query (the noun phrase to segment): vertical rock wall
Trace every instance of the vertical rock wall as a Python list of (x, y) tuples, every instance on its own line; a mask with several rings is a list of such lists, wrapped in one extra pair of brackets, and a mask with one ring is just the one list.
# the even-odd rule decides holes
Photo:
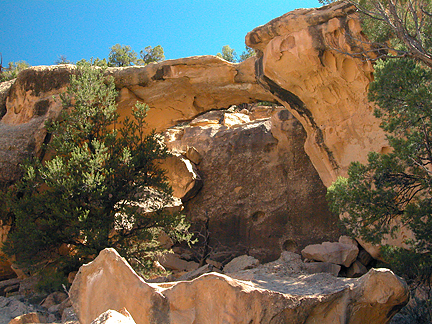
[(365, 62), (340, 52), (352, 53), (359, 50), (355, 44), (355, 39), (364, 39), (359, 22), (354, 14), (354, 6), (343, 2), (337, 3), (317, 9), (298, 9), (273, 20), (263, 26), (258, 27), (246, 35), (246, 44), (259, 52), (256, 64), (256, 75), (258, 82), (284, 104), (303, 125), (307, 133), (305, 149), (326, 186), (330, 185), (339, 175), (345, 176), (351, 161), (366, 161), (368, 151), (384, 151), (387, 146), (383, 132), (379, 127), (379, 120), (373, 117), (373, 105), (367, 101), (367, 88), (373, 77), (373, 68), (370, 62)]

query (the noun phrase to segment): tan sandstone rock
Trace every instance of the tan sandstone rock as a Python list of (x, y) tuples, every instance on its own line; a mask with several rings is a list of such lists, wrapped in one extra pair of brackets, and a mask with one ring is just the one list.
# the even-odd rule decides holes
[(253, 268), (259, 265), (259, 260), (258, 260), (251, 256), (245, 255), (243, 255), (235, 258), (223, 267), (224, 273), (230, 273), (248, 269)]
[(308, 273), (314, 274), (315, 273), (329, 273), (337, 277), (341, 269), (341, 266), (333, 263), (327, 262), (309, 262), (303, 264), (303, 269)]
[[(331, 5), (315, 9), (298, 9), (277, 18), (262, 26), (256, 28), (246, 35), (246, 44), (259, 52), (257, 63), (257, 77), (260, 83), (273, 94), (278, 101), (284, 104), (303, 125), (308, 135), (305, 145), (305, 149), (325, 185), (329, 186), (340, 175), (345, 176), (350, 162), (355, 161), (365, 162), (369, 151), (379, 152), (387, 147), (383, 131), (379, 127), (379, 121), (372, 114), (373, 108), (367, 99), (367, 91), (369, 83), (372, 79), (373, 68), (371, 63), (352, 58), (333, 49), (337, 47), (349, 53), (354, 50), (352, 39), (364, 40), (359, 23), (354, 14), (355, 7), (347, 2), (337, 2)], [(351, 37), (346, 36), (348, 29)]]
[(355, 278), (360, 277), (366, 273), (367, 273), (367, 269), (362, 263), (357, 260), (356, 261), (351, 264), (351, 265), (347, 270), (347, 277), (351, 278)]
[(326, 242), (319, 244), (309, 245), (301, 251), (302, 255), (306, 258), (311, 259), (318, 261), (328, 262), (341, 265), (348, 267), (354, 262), (358, 254), (359, 250), (356, 246), (349, 244), (345, 244), (337, 242)]
[(90, 323), (93, 324), (135, 324), (135, 322), (129, 313), (123, 314), (114, 310), (107, 310)]
[[(147, 120), (150, 129), (161, 131), (180, 122), (189, 120), (206, 111), (261, 101), (277, 101), (284, 104), (302, 124), (308, 134), (305, 148), (325, 185), (329, 185), (339, 175), (346, 175), (348, 165), (353, 160), (366, 161), (367, 152), (385, 150), (387, 146), (383, 133), (379, 127), (379, 122), (372, 114), (373, 108), (367, 100), (367, 89), (372, 77), (373, 68), (370, 62), (364, 62), (344, 55), (332, 49), (335, 43), (348, 52), (354, 49), (346, 39), (345, 29), (349, 30), (353, 38), (363, 39), (359, 23), (355, 16), (353, 6), (342, 2), (316, 9), (300, 9), (288, 13), (254, 29), (246, 37), (246, 44), (258, 51), (258, 56), (250, 58), (239, 64), (233, 64), (214, 56), (201, 56), (165, 61), (145, 66), (135, 66), (120, 68), (109, 68), (106, 74), (113, 75), (119, 94), (119, 112), (122, 117), (129, 116), (137, 100), (148, 103), (151, 108)], [(0, 90), (6, 97), (5, 105), (7, 111), (2, 120), (5, 125), (14, 126), (26, 124), (39, 117), (50, 118), (55, 117), (61, 108), (59, 100), (53, 100), (66, 87), (70, 75), (76, 69), (71, 65), (59, 65), (47, 67), (33, 67), (20, 73), (9, 90)], [(29, 134), (35, 141), (35, 152), (40, 154), (40, 147), (46, 135), (41, 128)]]
[[(276, 101), (284, 105), (303, 126), (307, 136), (304, 148), (324, 185), (329, 186), (339, 175), (346, 176), (349, 163), (353, 161), (365, 162), (369, 151), (383, 152), (389, 149), (384, 134), (372, 112), (374, 108), (367, 100), (367, 89), (372, 78), (373, 68), (370, 62), (363, 62), (335, 51), (335, 44), (347, 52), (355, 50), (355, 45), (346, 37), (346, 30), (352, 35), (350, 39), (363, 39), (359, 23), (354, 13), (354, 7), (344, 2), (337, 2), (319, 9), (300, 9), (288, 13), (254, 29), (246, 37), (246, 44), (257, 50), (258, 55), (238, 64), (233, 64), (213, 56), (201, 56), (166, 61), (148, 65), (108, 69), (107, 74), (112, 75), (119, 93), (118, 101), (120, 118), (129, 116), (136, 101), (147, 102), (151, 108), (147, 120), (150, 129), (162, 131), (179, 123), (195, 119), (196, 125), (209, 133), (206, 137), (212, 137), (212, 127), (221, 126), (218, 113), (205, 120), (196, 117), (206, 111), (262, 101)], [(33, 67), (20, 73), (15, 81), (0, 86), (0, 155), (0, 182), (11, 183), (20, 177), (19, 163), (31, 155), (43, 156), (42, 144), (49, 139), (43, 126), (46, 119), (56, 118), (61, 110), (59, 95), (64, 90), (75, 67), (70, 64), (44, 67)], [(298, 249), (305, 244), (294, 229), (302, 211), (295, 210), (291, 219), (283, 212), (279, 212), (275, 203), (273, 211), (248, 208), (245, 213), (219, 210), (218, 226), (232, 238), (233, 232), (241, 238), (239, 248), (246, 250), (251, 247), (255, 256), (262, 260), (268, 251), (257, 238), (257, 234), (270, 240), (270, 246), (278, 248), (269, 258), (273, 259), (284, 249)], [(277, 155), (286, 157), (286, 153), (293, 153), (296, 168), (303, 168), (302, 159), (296, 156), (297, 149), (281, 151), (282, 145), (292, 143), (274, 127), (271, 140), (266, 130), (261, 149), (267, 154), (259, 159), (244, 161), (237, 168), (243, 168), (250, 162), (259, 167), (269, 165)], [(308, 220), (311, 208), (326, 219), (324, 227), (334, 227), (321, 199), (316, 199), (316, 204), (309, 208), (307, 201), (302, 207)], [(301, 175), (296, 174), (291, 180), (294, 189), (297, 185), (313, 199), (312, 186), (321, 191), (314, 181), (304, 181)], [(231, 190), (233, 201), (244, 202), (245, 192), (241, 184)], [(268, 200), (268, 191), (260, 185), (259, 192), (249, 195), (250, 200)], [(286, 179), (287, 167), (280, 167), (277, 176), (282, 179), (275, 187), (279, 187)], [(264, 225), (269, 214), (276, 215), (273, 220), (282, 222), (282, 226)], [(270, 226), (280, 231), (274, 240), (270, 232)], [(299, 194), (293, 208), (305, 200)], [(398, 237), (393, 244), (401, 245), (404, 237)], [(373, 248), (362, 244), (376, 258)], [(304, 227), (300, 237), (312, 230)], [(248, 122), (241, 127), (255, 129)], [(252, 228), (248, 225), (251, 219), (256, 223)], [(196, 147), (203, 157), (206, 151)], [(202, 219), (207, 215), (199, 207)], [(236, 130), (231, 120), (227, 125)], [(326, 229), (313, 237), (322, 236)], [(181, 138), (182, 129), (175, 134)], [(251, 143), (247, 143), (253, 149), (257, 149)], [(248, 118), (254, 119), (253, 112)], [(286, 196), (286, 190), (281, 195)]]
[[(203, 179), (203, 187), (196, 196), (184, 203), (185, 208), (184, 212), (194, 225), (192, 230), (199, 231), (204, 237), (210, 232), (209, 242), (211, 249), (209, 258), (225, 263), (235, 256), (247, 254), (263, 262), (271, 261), (277, 259), (282, 251), (298, 252), (307, 245), (330, 240), (334, 241), (339, 238), (338, 217), (329, 212), (325, 196), (326, 190), (303, 148), (306, 135), (303, 128), (290, 112), (281, 106), (275, 107), (251, 106), (251, 111), (259, 107), (263, 118), (244, 122), (251, 115), (226, 111), (214, 111), (200, 115), (200, 122), (180, 125), (169, 129), (164, 133), (166, 143), (169, 149), (175, 152), (185, 152), (192, 146), (200, 153), (201, 160), (197, 168)], [(223, 119), (233, 115), (243, 121), (229, 127), (223, 125)], [(223, 252), (232, 253), (224, 257), (215, 256)], [(202, 122), (214, 119), (212, 123)], [(196, 245), (193, 249), (198, 249), (201, 245)]]
[(169, 253), (165, 253), (165, 254), (159, 257), (158, 256), (158, 261), (163, 267), (171, 270), (180, 271), (190, 271), (198, 269), (199, 265), (198, 263), (191, 261), (186, 261), (181, 259), (177, 254)]
[(261, 275), (260, 280), (252, 281), (237, 280), (221, 274), (212, 273), (206, 274), (194, 280), (174, 283), (151, 284), (145, 283), (113, 249), (105, 249), (92, 263), (82, 266), (70, 290), (71, 299), (81, 324), (87, 324), (109, 309), (127, 309), (136, 323), (179, 323), (183, 324), (194, 323), (206, 324), (231, 323), (332, 323), (386, 323), (408, 299), (408, 289), (404, 282), (387, 269), (375, 269), (359, 279), (346, 279), (336, 278), (328, 274), (287, 276), (281, 271), (274, 267), (267, 276)]
[(160, 167), (167, 171), (166, 175), (172, 187), (173, 191), (173, 196), (181, 199), (184, 201), (188, 200), (194, 197), (198, 192), (201, 188), (203, 184), (201, 177), (194, 163), (179, 154), (173, 154), (160, 162)]
[(13, 319), (8, 323), (10, 324), (26, 324), (39, 323), (43, 323), (41, 320), (40, 316), (38, 313), (34, 312), (33, 313), (29, 313), (27, 314), (21, 315)]

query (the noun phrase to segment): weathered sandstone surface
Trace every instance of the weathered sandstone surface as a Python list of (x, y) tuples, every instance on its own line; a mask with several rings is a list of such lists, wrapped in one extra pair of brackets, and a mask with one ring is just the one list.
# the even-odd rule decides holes
[(365, 161), (367, 152), (386, 150), (386, 144), (383, 133), (379, 128), (379, 121), (372, 116), (373, 107), (367, 100), (367, 90), (369, 83), (373, 78), (373, 69), (371, 63), (352, 58), (332, 49), (336, 47), (339, 51), (352, 52), (357, 49), (352, 39), (364, 39), (359, 22), (355, 18), (353, 5), (342, 2), (316, 9), (300, 9), (292, 11), (261, 26), (248, 33), (246, 37), (246, 44), (260, 52), (256, 64), (256, 74), (258, 81), (292, 112), (295, 117), (302, 123), (308, 135), (305, 149), (325, 185), (329, 186), (339, 175), (345, 175), (350, 161)]
[(407, 285), (390, 271), (385, 269), (373, 269), (359, 279), (349, 279), (337, 278), (329, 274), (306, 275), (297, 271), (298, 260), (288, 257), (258, 268), (238, 272), (237, 276), (242, 279), (235, 279), (222, 274), (213, 273), (205, 274), (194, 280), (157, 284), (147, 283), (133, 271), (131, 267), (113, 249), (106, 249), (92, 262), (81, 267), (71, 288), (70, 295), (75, 310), (82, 324), (90, 323), (107, 310), (120, 310), (125, 308), (137, 324), (146, 323), (213, 323), (354, 323), (386, 323), (408, 299)]
[[(165, 132), (166, 143), (169, 149), (182, 155), (185, 160), (188, 150), (193, 147), (200, 157), (199, 164), (194, 165), (201, 176), (203, 184), (201, 189), (194, 198), (184, 201), (185, 213), (194, 225), (194, 229), (207, 238), (193, 248), (207, 245), (208, 257), (219, 262), (229, 261), (235, 255), (248, 254), (264, 262), (275, 260), (284, 251), (298, 252), (308, 244), (320, 243), (327, 240), (336, 241), (340, 234), (337, 226), (338, 218), (329, 212), (325, 198), (326, 190), (303, 148), (306, 135), (300, 123), (283, 107), (252, 106), (249, 110), (245, 109), (239, 112), (216, 110), (201, 115), (188, 124), (171, 128)], [(207, 256), (197, 255), (198, 259)]]
[[(274, 260), (283, 251), (298, 251), (308, 244), (334, 240), (339, 235), (335, 217), (329, 214), (324, 197), (325, 189), (339, 175), (346, 175), (348, 164), (356, 160), (364, 162), (369, 151), (387, 151), (387, 145), (366, 95), (373, 70), (371, 64), (344, 55), (332, 49), (336, 46), (349, 52), (355, 49), (354, 39), (363, 37), (352, 6), (339, 2), (322, 8), (295, 10), (251, 31), (246, 37), (246, 44), (257, 50), (257, 56), (238, 64), (233, 64), (213, 56), (204, 56), (170, 60), (141, 67), (111, 68), (106, 73), (113, 76), (119, 94), (118, 101), (120, 117), (128, 116), (136, 101), (147, 102), (151, 108), (147, 120), (150, 129), (164, 131), (180, 123), (193, 122), (169, 130), (168, 146), (182, 154), (183, 172), (188, 178), (177, 178), (176, 195), (184, 201), (186, 213), (197, 226), (203, 228), (204, 252), (232, 257), (230, 250), (248, 254), (262, 261)], [(0, 84), (0, 185), (13, 183), (20, 177), (18, 164), (30, 155), (44, 157), (43, 144), (51, 139), (44, 127), (45, 120), (57, 118), (62, 108), (59, 98), (76, 67), (70, 65), (33, 67), (21, 72), (16, 80)], [(277, 101), (287, 108), (269, 116), (265, 111), (242, 113), (226, 113), (220, 109), (261, 101)], [(178, 169), (178, 159), (171, 161), (174, 169)], [(173, 180), (179, 174), (172, 173)]]

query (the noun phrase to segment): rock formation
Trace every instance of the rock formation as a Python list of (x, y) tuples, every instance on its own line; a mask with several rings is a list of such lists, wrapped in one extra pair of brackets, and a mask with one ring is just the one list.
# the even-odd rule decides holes
[[(238, 64), (233, 64), (213, 56), (204, 56), (165, 61), (141, 67), (110, 68), (107, 73), (113, 76), (119, 93), (119, 111), (122, 116), (129, 115), (137, 100), (148, 103), (152, 107), (147, 120), (151, 128), (161, 131), (182, 121), (191, 119), (208, 110), (227, 108), (232, 105), (262, 101), (279, 101), (301, 122), (307, 133), (305, 148), (326, 187), (340, 175), (345, 175), (350, 161), (365, 161), (367, 152), (386, 150), (384, 136), (372, 114), (373, 107), (367, 102), (366, 91), (372, 78), (373, 69), (370, 63), (351, 58), (334, 50), (335, 45), (348, 52), (354, 49), (353, 39), (362, 39), (360, 27), (354, 15), (354, 7), (341, 1), (331, 5), (316, 9), (297, 9), (253, 30), (246, 37), (246, 44), (257, 50), (259, 55)], [(54, 99), (65, 87), (75, 67), (68, 65), (47, 67), (34, 67), (20, 73), (12, 84), (2, 84), (0, 91), (0, 117), (6, 112), (1, 121), (0, 138), (10, 138), (9, 133), (28, 127), (28, 140), (21, 144), (23, 155), (33, 146), (35, 154), (39, 153), (46, 134), (41, 130), (43, 119), (56, 117), (60, 108), (60, 101)], [(2, 155), (6, 150), (1, 145)]]
[[(277, 101), (285, 106), (303, 126), (306, 133), (305, 150), (324, 185), (328, 186), (339, 175), (345, 175), (350, 161), (365, 161), (368, 151), (387, 151), (385, 137), (372, 113), (373, 108), (366, 98), (368, 85), (373, 77), (371, 64), (339, 53), (335, 47), (349, 52), (356, 49), (354, 40), (364, 37), (351, 5), (339, 2), (317, 9), (297, 9), (253, 30), (246, 37), (246, 44), (257, 50), (257, 56), (236, 65), (213, 56), (203, 56), (172, 60), (141, 66), (108, 69), (107, 74), (113, 76), (119, 93), (118, 102), (120, 116), (128, 116), (137, 100), (148, 103), (151, 108), (147, 121), (151, 130), (163, 131), (179, 123), (195, 119), (191, 126), (202, 127), (210, 122), (196, 116), (208, 111), (262, 101)], [(201, 176), (184, 165), (185, 173), (190, 179), (178, 179), (178, 194), (186, 204), (186, 210), (193, 220), (208, 225), (215, 236), (224, 237), (221, 245), (229, 244), (262, 260), (275, 259), (282, 250), (298, 250), (309, 244), (334, 239), (337, 234), (334, 218), (330, 217), (323, 196), (325, 190), (302, 152), (300, 140), (294, 144), (292, 136), (304, 137), (303, 130), (293, 128), (295, 121), (281, 113), (277, 122), (291, 130), (270, 126), (277, 118), (269, 122), (252, 122), (258, 117), (212, 112), (219, 136), (246, 136), (242, 139), (231, 137), (229, 145), (212, 136), (206, 136), (220, 142), (218, 149), (225, 152), (225, 163), (215, 160), (217, 153), (209, 152), (199, 168), (203, 170), (207, 183), (196, 197), (192, 198), (203, 185)], [(0, 83), (0, 185), (13, 183), (20, 177), (19, 163), (29, 155), (44, 156), (42, 144), (50, 140), (43, 123), (48, 119), (55, 119), (61, 110), (59, 95), (66, 88), (70, 76), (76, 69), (71, 65), (33, 67), (21, 72), (16, 80)], [(265, 180), (247, 178), (245, 173), (237, 172), (247, 170), (261, 173)], [(228, 164), (238, 175), (236, 183), (230, 181), (230, 174), (222, 167)], [(243, 155), (231, 161), (230, 157), (243, 144), (245, 149)], [(220, 189), (219, 197), (209, 195), (211, 187)], [(247, 142), (247, 136), (259, 136), (261, 141)], [(205, 143), (191, 144), (202, 151)], [(210, 170), (209, 157), (218, 169)], [(214, 116), (223, 116), (221, 121)], [(216, 181), (218, 175), (223, 181)]]
[[(194, 225), (194, 230), (199, 231), (206, 240), (202, 240), (195, 248), (205, 245), (201, 253), (207, 248), (210, 259), (225, 263), (233, 257), (245, 253), (266, 262), (277, 259), (282, 251), (298, 252), (308, 244), (319, 243), (328, 240), (335, 240), (339, 237), (338, 218), (329, 212), (325, 198), (326, 190), (303, 148), (306, 135), (302, 125), (283, 107), (252, 106), (239, 112), (216, 110), (201, 115), (187, 124), (168, 129), (165, 133), (166, 143), (169, 149), (182, 155), (185, 160), (187, 153), (192, 147), (200, 156), (198, 166), (191, 162), (201, 175), (203, 186), (195, 197), (184, 201), (185, 213)], [(197, 258), (206, 257), (198, 253)]]
[(367, 152), (385, 150), (387, 146), (383, 133), (379, 128), (379, 121), (372, 116), (373, 107), (367, 100), (367, 91), (369, 83), (373, 78), (373, 68), (370, 62), (365, 62), (340, 53), (342, 51), (349, 53), (357, 49), (353, 39), (364, 39), (359, 22), (353, 14), (355, 9), (350, 3), (339, 2), (316, 9), (299, 9), (288, 13), (248, 32), (245, 43), (259, 52), (256, 64), (256, 76), (260, 84), (274, 95), (277, 100), (284, 104), (303, 125), (308, 135), (305, 145), (305, 149), (325, 185), (329, 186), (339, 175), (345, 175), (350, 161), (365, 161)]
[(408, 300), (407, 285), (387, 269), (375, 269), (358, 279), (347, 279), (337, 278), (329, 274), (308, 275), (296, 273), (296, 260), (288, 257), (283, 260), (257, 268), (236, 273), (242, 280), (234, 279), (223, 274), (211, 273), (203, 275), (194, 280), (157, 284), (149, 284), (136, 274), (128, 264), (113, 249), (106, 249), (92, 262), (81, 267), (71, 288), (70, 295), (75, 310), (82, 324), (90, 323), (107, 310), (120, 310), (125, 308), (137, 324), (146, 323), (213, 323), (332, 323), (387, 323), (390, 319)]

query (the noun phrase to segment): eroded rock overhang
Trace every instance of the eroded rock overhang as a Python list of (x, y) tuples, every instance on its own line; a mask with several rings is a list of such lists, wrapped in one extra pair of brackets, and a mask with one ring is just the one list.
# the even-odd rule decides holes
[[(363, 37), (353, 7), (342, 2), (316, 9), (300, 9), (290, 12), (255, 29), (246, 36), (246, 44), (257, 50), (258, 55), (239, 64), (234, 64), (213, 56), (199, 56), (161, 62), (142, 67), (108, 68), (107, 73), (113, 76), (119, 93), (118, 101), (120, 116), (128, 116), (137, 101), (146, 102), (151, 108), (146, 119), (150, 129), (162, 131), (182, 121), (189, 120), (208, 110), (226, 108), (232, 105), (262, 101), (279, 101), (301, 122), (307, 133), (305, 149), (325, 185), (329, 185), (340, 175), (346, 175), (349, 163), (353, 161), (365, 162), (368, 151), (380, 151), (386, 147), (385, 137), (372, 113), (374, 107), (367, 101), (367, 90), (372, 77), (373, 68), (370, 62), (364, 62), (341, 53), (335, 46), (347, 52), (354, 51), (353, 39)], [(0, 147), (0, 153), (5, 156), (16, 153), (18, 159), (22, 152), (33, 148), (35, 155), (42, 155), (41, 144), (47, 140), (43, 125), (46, 119), (57, 117), (61, 109), (59, 94), (65, 90), (70, 75), (76, 68), (71, 65), (33, 67), (20, 73), (14, 82), (0, 88), (0, 116), (4, 115), (0, 123), (0, 135), (3, 141), (8, 141), (7, 136), (13, 136), (13, 128), (29, 125), (24, 144), (6, 152), (6, 147)], [(18, 175), (4, 158), (0, 163), (2, 169), (8, 168), (7, 177), (0, 179), (7, 182), (16, 180)]]
[(373, 67), (370, 61), (361, 61), (343, 53), (359, 52), (358, 41), (366, 40), (356, 15), (354, 6), (345, 2), (339, 2), (317, 9), (299, 9), (288, 13), (248, 32), (245, 43), (259, 52), (256, 62), (256, 78), (261, 85), (275, 96), (278, 101), (285, 105), (302, 124), (308, 135), (305, 145), (305, 149), (325, 185), (329, 186), (338, 176), (345, 176), (350, 163), (354, 161), (365, 162), (369, 151), (380, 151), (386, 148), (385, 136), (379, 126), (379, 122), (372, 114), (374, 108), (367, 98), (368, 85), (373, 79)]

